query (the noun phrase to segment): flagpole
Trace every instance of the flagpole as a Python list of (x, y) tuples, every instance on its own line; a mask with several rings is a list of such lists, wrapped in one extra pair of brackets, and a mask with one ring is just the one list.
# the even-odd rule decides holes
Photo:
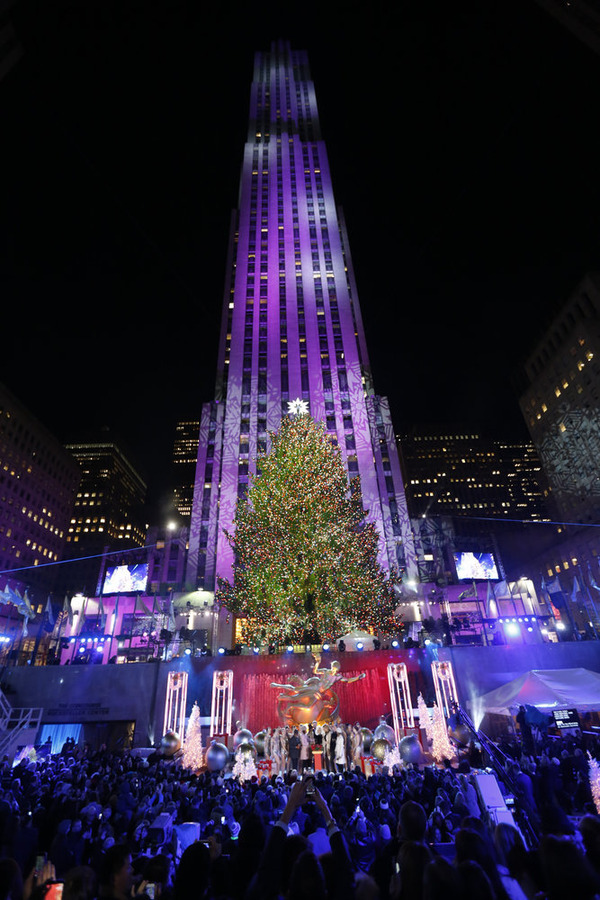
[[(598, 640), (598, 634), (594, 618), (590, 613), (588, 604), (590, 604), (595, 614), (595, 607), (588, 586), (585, 581), (581, 567), (582, 566), (578, 566), (580, 573), (581, 584), (586, 590), (581, 592), (584, 596), (584, 603), (594, 635), (595, 639)], [(587, 603), (585, 598), (587, 595)]]
[(116, 628), (118, 612), (119, 600), (119, 596), (117, 593), (116, 598), (115, 605), (113, 609), (113, 622), (111, 630), (109, 645), (109, 653), (108, 655), (109, 663), (112, 656), (112, 645), (114, 637), (114, 633)]
[(155, 630), (156, 614), (156, 589), (153, 596), (152, 617), (150, 628), (150, 637), (152, 641), (152, 654), (154, 657), (154, 639), (153, 635)]
[(46, 615), (45, 609), (42, 613), (34, 646), (32, 655), (31, 664), (33, 666), (35, 666), (35, 662), (41, 639), (43, 627)]
[[(597, 589), (598, 589), (592, 572), (590, 563), (588, 561), (588, 574), (590, 581), (591, 585)], [(598, 614), (595, 602), (591, 592), (589, 593), (590, 598), (596, 621), (598, 622)]]
[(569, 604), (570, 597), (563, 590), (560, 580), (557, 575), (555, 579), (559, 586), (561, 592), (564, 598), (564, 607), (566, 611), (571, 627), (572, 640), (575, 640), (575, 624)]

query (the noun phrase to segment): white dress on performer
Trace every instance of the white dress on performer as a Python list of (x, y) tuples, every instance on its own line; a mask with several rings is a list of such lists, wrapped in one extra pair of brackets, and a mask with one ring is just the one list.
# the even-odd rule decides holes
[(346, 735), (341, 731), (339, 731), (336, 736), (335, 751), (335, 760), (336, 766), (345, 768), (347, 763), (346, 756)]
[(281, 750), (279, 729), (275, 729), (272, 736), (271, 743), (271, 757), (273, 762), (272, 771), (278, 774), (281, 772)]

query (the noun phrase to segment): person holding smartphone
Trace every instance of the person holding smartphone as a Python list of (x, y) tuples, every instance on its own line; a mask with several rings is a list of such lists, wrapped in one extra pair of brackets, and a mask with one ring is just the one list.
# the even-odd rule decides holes
[[(288, 828), (297, 810), (307, 802), (306, 781), (297, 780), (293, 785), (282, 814), (272, 828), (260, 860), (257, 871), (246, 894), (245, 900), (261, 900), (265, 897), (271, 897), (285, 894), (295, 875), (295, 868), (286, 871), (283, 864), (284, 856), (284, 844), (288, 836)], [(310, 797), (325, 820), (327, 833), (330, 842), (332, 855), (334, 892), (331, 900), (354, 900), (354, 887), (353, 866), (344, 837), (332, 816), (331, 811), (315, 783), (314, 792)], [(298, 872), (311, 866), (316, 875), (320, 870), (320, 864), (311, 850), (306, 850), (297, 859), (295, 865), (299, 867)]]

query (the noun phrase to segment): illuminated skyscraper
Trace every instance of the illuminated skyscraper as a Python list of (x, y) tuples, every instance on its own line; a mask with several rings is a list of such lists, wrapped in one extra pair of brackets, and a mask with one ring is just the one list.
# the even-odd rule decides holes
[(387, 570), (395, 565), (411, 574), (416, 573), (413, 542), (388, 400), (375, 394), (345, 226), (341, 211), (336, 207), (325, 145), (322, 139), (314, 88), (305, 51), (293, 51), (287, 42), (279, 42), (255, 56), (248, 135), (243, 157), (238, 208), (233, 215), (219, 349), (215, 399), (203, 406), (191, 526), (187, 581), (213, 591), (217, 576), (230, 576), (233, 556), (223, 530), (231, 528), (238, 498), (244, 494), (258, 453), (268, 447), (268, 432), (277, 431), (291, 401), (304, 400), (312, 417), (322, 421), (341, 448), (350, 478), (360, 474), (364, 505), (380, 533), (380, 562)]

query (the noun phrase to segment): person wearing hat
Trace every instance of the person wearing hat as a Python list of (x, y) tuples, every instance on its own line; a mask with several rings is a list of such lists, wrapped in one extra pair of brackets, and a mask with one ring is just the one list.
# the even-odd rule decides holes
[(396, 829), (397, 819), (390, 808), (389, 801), (386, 795), (383, 795), (379, 801), (377, 816), (380, 826), (387, 825), (392, 833)]

